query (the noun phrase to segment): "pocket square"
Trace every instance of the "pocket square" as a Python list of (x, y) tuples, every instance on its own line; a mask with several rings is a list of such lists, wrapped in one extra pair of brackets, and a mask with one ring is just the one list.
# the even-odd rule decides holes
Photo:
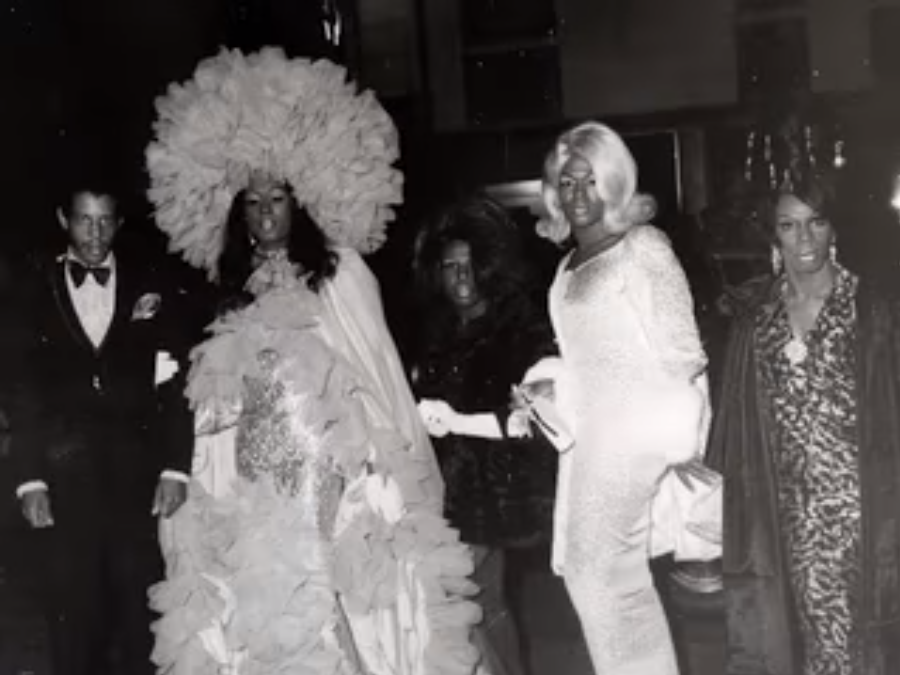
[(158, 311), (161, 305), (161, 296), (156, 293), (147, 293), (140, 297), (134, 307), (131, 318), (132, 321), (148, 320), (154, 317)]
[(180, 368), (178, 362), (167, 352), (163, 351), (156, 354), (155, 374), (154, 385), (158, 386), (168, 381), (177, 374)]

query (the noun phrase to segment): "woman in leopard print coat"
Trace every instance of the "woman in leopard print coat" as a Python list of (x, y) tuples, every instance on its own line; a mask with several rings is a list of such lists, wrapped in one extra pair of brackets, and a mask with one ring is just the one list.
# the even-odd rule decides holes
[(725, 475), (724, 553), (723, 568), (728, 610), (728, 675), (890, 675), (900, 661), (900, 308), (840, 265), (836, 258), (836, 231), (831, 219), (833, 199), (826, 180), (798, 176), (768, 204), (775, 277), (755, 282), (751, 299), (736, 318), (726, 352), (721, 392), (708, 455), (710, 463)]

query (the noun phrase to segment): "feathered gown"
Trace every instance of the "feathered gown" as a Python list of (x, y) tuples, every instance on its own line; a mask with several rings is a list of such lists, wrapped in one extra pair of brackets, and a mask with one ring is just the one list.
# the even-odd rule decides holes
[[(347, 353), (347, 340), (324, 295), (310, 292), (287, 267), (258, 271), (255, 303), (216, 322), (211, 339), (196, 349), (188, 393), (196, 409), (198, 440), (195, 474), (187, 504), (161, 529), (168, 578), (150, 590), (151, 604), (163, 617), (153, 626), (157, 637), (153, 660), (166, 675), (470, 675), (479, 657), (468, 636), (479, 616), (477, 606), (463, 597), (474, 592), (466, 577), (472, 572), (471, 556), (434, 507), (434, 462), (430, 454), (414, 447), (399, 426), (389, 424), (389, 406), (367, 372)], [(342, 263), (359, 277), (361, 260), (344, 255)]]

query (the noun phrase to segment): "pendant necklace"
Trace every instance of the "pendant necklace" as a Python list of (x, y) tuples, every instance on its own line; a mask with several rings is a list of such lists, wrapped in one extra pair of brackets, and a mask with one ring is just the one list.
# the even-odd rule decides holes
[(785, 279), (782, 288), (782, 296), (785, 307), (786, 318), (791, 337), (784, 347), (783, 350), (784, 355), (792, 366), (797, 366), (803, 363), (808, 357), (809, 351), (803, 332), (795, 328), (791, 321), (789, 310), (787, 308), (788, 284)]
[[(806, 338), (812, 332), (812, 328), (808, 331), (804, 332), (795, 328), (791, 323), (789, 314), (787, 318), (791, 338), (785, 346), (783, 350), (784, 355), (793, 366), (797, 366), (803, 363), (809, 357), (809, 349)], [(787, 285), (786, 281), (782, 291), (782, 297), (786, 299), (787, 295)], [(825, 296), (830, 295), (831, 291)]]
[(791, 328), (792, 336), (785, 346), (783, 351), (785, 356), (792, 365), (796, 366), (802, 363), (808, 358), (809, 350), (804, 337), (797, 335)]
[(797, 329), (791, 324), (790, 313), (787, 307), (788, 303), (789, 285), (786, 277), (782, 283), (781, 294), (787, 316), (788, 326), (791, 333), (791, 338), (784, 347), (783, 352), (788, 361), (794, 366), (798, 366), (808, 359), (809, 353), (808, 337), (815, 329), (820, 313), (824, 311), (829, 299), (837, 290), (839, 281), (838, 270), (832, 267), (833, 274), (828, 285), (827, 292), (820, 292), (807, 299), (817, 302), (821, 302), (811, 325), (808, 330)]

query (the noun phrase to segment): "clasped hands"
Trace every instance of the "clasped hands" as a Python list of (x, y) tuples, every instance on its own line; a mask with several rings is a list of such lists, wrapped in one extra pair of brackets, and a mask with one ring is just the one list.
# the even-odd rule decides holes
[[(457, 411), (445, 401), (437, 399), (422, 399), (418, 405), (418, 411), (429, 435), (438, 439), (450, 434), (496, 439), (504, 437), (499, 422), (493, 413), (462, 414)], [(516, 387), (513, 391), (511, 402), (512, 413), (507, 420), (506, 436), (516, 438), (531, 436), (529, 419), (529, 400), (540, 396), (553, 399), (553, 382), (548, 380), (542, 380)]]
[[(187, 496), (187, 483), (178, 480), (164, 477), (160, 479), (155, 492), (151, 514), (169, 518), (176, 513), (186, 500)], [(22, 495), (21, 500), (22, 512), (26, 520), (32, 528), (39, 529), (47, 528), (54, 525), (50, 496), (47, 490), (42, 488), (29, 491)]]

